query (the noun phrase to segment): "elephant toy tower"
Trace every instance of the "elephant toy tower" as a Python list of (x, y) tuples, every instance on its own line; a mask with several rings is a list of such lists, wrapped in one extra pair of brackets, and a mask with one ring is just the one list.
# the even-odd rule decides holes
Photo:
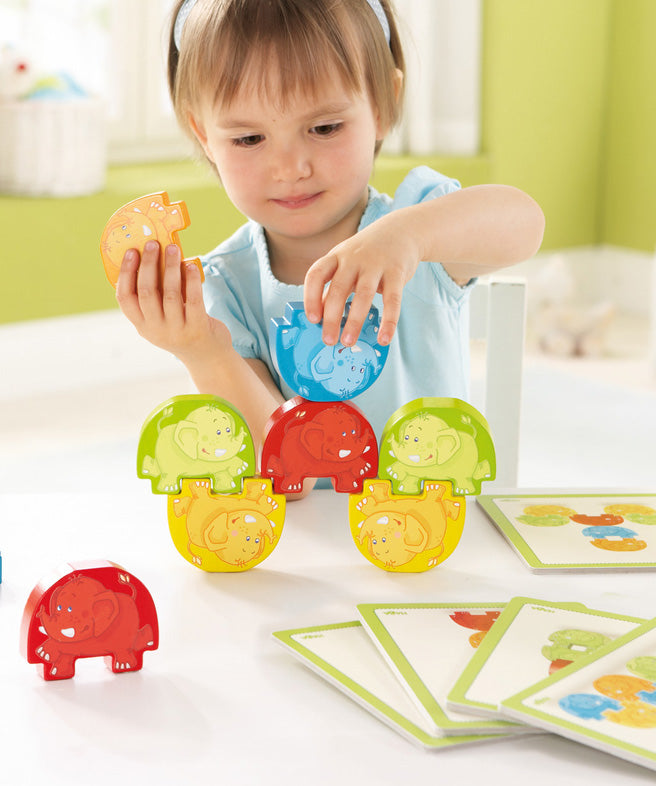
[[(321, 339), (321, 326), (308, 322), (301, 303), (288, 303), (284, 318), (271, 321), (269, 336), (273, 359), (282, 379), (298, 395), (280, 407), (271, 417), (266, 431), (261, 464), (262, 475), (271, 478), (275, 491), (288, 494), (300, 493), (305, 478), (331, 477), (335, 491), (350, 495), (349, 514), (351, 532), (358, 550), (373, 564), (392, 572), (420, 572), (436, 566), (453, 552), (461, 536), (465, 520), (466, 495), (480, 492), (481, 482), (495, 477), (495, 451), (486, 421), (477, 410), (459, 399), (423, 398), (408, 403), (390, 416), (383, 433), (379, 452), (373, 430), (360, 409), (347, 401), (375, 383), (383, 368), (389, 350), (376, 342), (379, 320), (377, 307), (372, 306), (355, 347), (326, 346)], [(342, 326), (348, 318), (348, 303)]]

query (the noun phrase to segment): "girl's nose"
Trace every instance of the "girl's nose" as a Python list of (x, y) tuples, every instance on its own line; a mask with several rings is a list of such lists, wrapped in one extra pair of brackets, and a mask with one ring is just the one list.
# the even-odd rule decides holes
[(310, 159), (302, 145), (298, 145), (282, 150), (278, 150), (274, 155), (272, 165), (273, 177), (280, 182), (293, 183), (306, 178), (310, 176), (312, 171)]

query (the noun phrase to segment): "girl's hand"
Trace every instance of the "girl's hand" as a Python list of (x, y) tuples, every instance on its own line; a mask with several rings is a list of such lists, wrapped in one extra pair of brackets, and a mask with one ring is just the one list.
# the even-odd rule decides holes
[[(392, 339), (400, 316), (403, 288), (416, 271), (421, 255), (412, 233), (403, 227), (403, 220), (398, 211), (381, 218), (360, 232), (334, 247), (328, 254), (315, 262), (307, 272), (304, 284), (304, 304), (307, 317), (313, 324), (323, 320), (323, 341), (330, 346), (340, 341), (347, 347), (355, 344), (376, 293), (383, 294), (383, 311), (377, 341), (382, 345), (388, 345)], [(348, 317), (340, 338), (339, 331), (347, 299), (354, 292)], [(324, 294), (324, 287), (329, 282), (329, 289)]]
[(146, 244), (141, 259), (135, 249), (127, 251), (124, 257), (116, 288), (117, 300), (122, 311), (141, 335), (153, 344), (172, 353), (189, 368), (216, 354), (232, 348), (230, 333), (224, 324), (208, 316), (204, 306), (200, 272), (194, 263), (188, 263), (182, 273), (180, 248), (175, 245), (168, 245), (165, 250), (165, 268), (160, 286), (159, 262), (160, 248), (156, 241), (150, 241)]

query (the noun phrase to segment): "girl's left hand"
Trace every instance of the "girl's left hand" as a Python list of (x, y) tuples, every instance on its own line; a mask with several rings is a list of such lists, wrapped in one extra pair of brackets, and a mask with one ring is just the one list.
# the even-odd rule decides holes
[[(421, 258), (418, 245), (399, 215), (401, 210), (381, 218), (361, 231), (336, 246), (326, 255), (315, 262), (307, 272), (304, 284), (304, 305), (307, 318), (315, 324), (323, 319), (323, 342), (332, 346), (339, 341), (346, 346), (353, 346), (357, 340), (376, 293), (383, 295), (383, 312), (378, 335), (378, 344), (387, 345), (391, 342), (399, 319), (404, 285), (413, 277)], [(354, 292), (348, 318), (340, 335), (340, 327), (347, 299)], [(328, 282), (329, 286), (324, 294), (324, 288)]]

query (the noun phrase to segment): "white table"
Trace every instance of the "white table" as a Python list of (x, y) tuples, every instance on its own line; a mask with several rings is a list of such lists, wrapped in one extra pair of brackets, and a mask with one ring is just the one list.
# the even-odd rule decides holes
[[(591, 607), (651, 617), (656, 613), (654, 573), (536, 576), (529, 572), (472, 500), (469, 504), (464, 535), (456, 551), (444, 564), (424, 574), (387, 574), (362, 559), (348, 534), (347, 497), (323, 490), (290, 505), (281, 542), (265, 563), (243, 574), (207, 574), (193, 567), (179, 556), (168, 534), (165, 497), (151, 495), (148, 484), (136, 481), (129, 490), (0, 496), (0, 541), (5, 575), (0, 590), (0, 784), (164, 784), (219, 783), (231, 786), (301, 782), (314, 786), (361, 783), (509, 784), (530, 778), (531, 786), (577, 783), (653, 783), (655, 773), (549, 734), (436, 753), (418, 749), (298, 663), (272, 639), (271, 631), (355, 619), (357, 602), (412, 602), (505, 601), (516, 595), (582, 602)], [(160, 650), (145, 653), (143, 671), (114, 676), (100, 659), (79, 659), (73, 680), (46, 683), (17, 652), (23, 607), (33, 586), (61, 563), (98, 558), (116, 561), (147, 585), (157, 605), (160, 627)]]

